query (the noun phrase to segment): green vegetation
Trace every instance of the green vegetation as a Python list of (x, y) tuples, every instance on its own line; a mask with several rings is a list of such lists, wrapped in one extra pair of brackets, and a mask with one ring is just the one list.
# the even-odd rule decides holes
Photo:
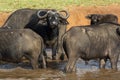
[(69, 5), (77, 5), (80, 6), (78, 5), (83, 6), (91, 6), (96, 5), (94, 6), (98, 5), (96, 6), (103, 5), (116, 4), (120, 4), (120, 0), (0, 0), (0, 11), (13, 11), (17, 9), (24, 8), (40, 8), (38, 9), (45, 8), (49, 8), (62, 9)]

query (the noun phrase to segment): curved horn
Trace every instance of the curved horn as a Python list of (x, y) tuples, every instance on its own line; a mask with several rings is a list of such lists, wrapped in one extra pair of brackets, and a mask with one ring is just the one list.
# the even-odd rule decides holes
[(61, 10), (60, 12), (59, 10), (59, 14), (61, 12), (65, 12), (66, 16), (63, 16), (61, 13), (60, 16), (61, 18), (66, 19), (71, 15), (65, 10)]
[[(47, 18), (48, 11), (44, 10), (40, 10), (37, 12), (37, 16), (41, 19), (45, 18), (46, 16)], [(43, 13), (42, 14), (42, 12), (43, 12)]]

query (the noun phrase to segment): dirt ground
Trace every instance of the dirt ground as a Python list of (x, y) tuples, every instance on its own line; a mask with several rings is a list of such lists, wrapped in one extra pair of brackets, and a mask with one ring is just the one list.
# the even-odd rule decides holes
[[(119, 22), (120, 24), (120, 5), (114, 4), (115, 5), (103, 6), (91, 6), (87, 7), (89, 6), (84, 7), (80, 6), (70, 6), (65, 8), (69, 11), (70, 15), (70, 17), (68, 19), (69, 22), (68, 29), (72, 26), (83, 25), (87, 25), (91, 22), (89, 20), (84, 17), (87, 15), (93, 13), (108, 14), (114, 14), (118, 16)], [(12, 12), (0, 12), (0, 26), (4, 25), (3, 24), (11, 13)]]

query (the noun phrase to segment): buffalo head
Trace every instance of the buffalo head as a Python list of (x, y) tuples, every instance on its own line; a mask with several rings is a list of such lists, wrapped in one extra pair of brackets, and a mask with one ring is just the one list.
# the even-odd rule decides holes
[[(46, 19), (47, 24), (50, 28), (54, 28), (58, 26), (58, 24), (60, 24), (62, 20), (67, 19), (69, 17), (69, 13), (65, 10), (58, 11), (56, 10), (50, 10), (46, 11), (44, 10), (40, 10), (39, 12), (38, 10), (37, 16), (41, 19)], [(66, 15), (65, 16), (61, 13), (65, 13)]]
[(104, 23), (105, 22), (114, 23), (118, 23), (118, 17), (116, 15), (112, 14), (90, 14), (86, 16), (86, 18), (91, 20), (91, 25), (96, 24)]
[(91, 20), (91, 25), (96, 24), (101, 20), (101, 18), (103, 17), (98, 14), (90, 14), (86, 16), (86, 18)]

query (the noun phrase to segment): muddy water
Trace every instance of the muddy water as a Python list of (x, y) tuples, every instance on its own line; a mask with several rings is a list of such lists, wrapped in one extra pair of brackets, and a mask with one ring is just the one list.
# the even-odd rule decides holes
[[(49, 68), (45, 69), (32, 70), (30, 64), (26, 62), (27, 63), (12, 64), (14, 63), (4, 63), (0, 64), (0, 80), (120, 80), (120, 61), (119, 59), (118, 66), (118, 71), (116, 72), (114, 72), (108, 69), (110, 69), (110, 63), (108, 60), (107, 65), (107, 70), (102, 70), (102, 71), (98, 69), (98, 62), (94, 60), (89, 61), (88, 66), (87, 64), (86, 66), (84, 61), (79, 59), (77, 62), (76, 66), (77, 68), (76, 72), (70, 73), (64, 73), (64, 68), (67, 62), (68, 61), (62, 61), (59, 63), (54, 62), (56, 61), (49, 61), (48, 63), (48, 67)], [(49, 52), (49, 56), (51, 55)]]

